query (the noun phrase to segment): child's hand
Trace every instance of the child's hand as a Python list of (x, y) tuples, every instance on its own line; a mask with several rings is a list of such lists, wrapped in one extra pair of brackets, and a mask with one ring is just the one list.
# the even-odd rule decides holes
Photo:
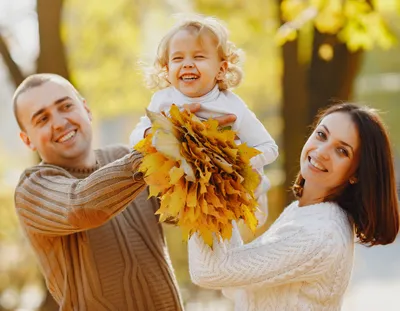
[[(236, 115), (232, 114), (228, 114), (223, 116), (214, 118), (219, 124), (219, 126), (222, 126), (227, 125), (234, 122), (236, 119), (237, 118)], [(195, 113), (200, 110), (201, 106), (199, 103), (193, 103), (189, 104), (184, 104), (183, 106), (184, 108), (189, 110), (191, 113)]]
[(202, 106), (198, 103), (192, 103), (190, 104), (185, 104), (184, 103), (183, 108), (188, 110), (192, 113), (195, 113), (199, 111), (201, 107)]

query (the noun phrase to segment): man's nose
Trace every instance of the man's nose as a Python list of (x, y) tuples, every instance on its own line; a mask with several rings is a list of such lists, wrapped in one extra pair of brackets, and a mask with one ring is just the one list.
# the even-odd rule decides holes
[(56, 130), (62, 129), (66, 126), (67, 122), (67, 119), (64, 117), (60, 115), (53, 115), (52, 122), (53, 120), (52, 125), (53, 129)]

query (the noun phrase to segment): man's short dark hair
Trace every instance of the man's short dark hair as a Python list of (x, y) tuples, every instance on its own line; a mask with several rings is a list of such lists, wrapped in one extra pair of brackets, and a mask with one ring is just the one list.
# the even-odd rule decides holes
[(72, 87), (76, 94), (77, 94), (78, 98), (82, 98), (82, 97), (72, 84), (68, 80), (61, 76), (56, 74), (44, 73), (39, 74), (34, 74), (29, 76), (19, 85), (14, 93), (13, 100), (13, 107), (14, 115), (20, 129), (20, 130), (24, 131), (25, 130), (20, 120), (18, 115), (17, 102), (19, 96), (28, 90), (42, 85), (49, 81), (53, 81), (58, 82), (62, 84), (66, 84)]

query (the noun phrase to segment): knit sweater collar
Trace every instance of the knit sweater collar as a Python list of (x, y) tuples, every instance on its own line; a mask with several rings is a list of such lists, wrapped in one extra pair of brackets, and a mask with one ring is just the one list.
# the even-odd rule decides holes
[(214, 101), (218, 98), (220, 91), (217, 84), (216, 84), (212, 90), (206, 94), (202, 96), (198, 97), (189, 97), (185, 95), (175, 88), (173, 86), (174, 96), (175, 96), (179, 97), (183, 103), (202, 103)]
[(295, 200), (297, 201), (292, 202), (287, 208), (289, 210), (293, 210), (294, 213), (298, 215), (302, 215), (308, 217), (309, 215), (313, 215), (317, 214), (321, 216), (324, 215), (329, 215), (332, 213), (337, 213), (337, 210), (344, 212), (338, 204), (334, 202), (321, 202), (313, 204), (303, 206), (299, 206), (299, 201)]
[[(106, 164), (104, 160), (100, 151), (101, 150), (94, 150), (95, 153), (96, 163), (94, 166), (90, 167), (79, 168), (67, 167), (61, 167), (70, 173), (75, 177), (81, 179), (81, 178), (85, 178)], [(43, 162), (41, 163), (43, 164), (47, 164), (49, 163)]]

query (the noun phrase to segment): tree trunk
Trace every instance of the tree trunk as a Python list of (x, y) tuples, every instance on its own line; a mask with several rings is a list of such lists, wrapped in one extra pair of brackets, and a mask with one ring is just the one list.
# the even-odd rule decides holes
[(283, 73), (282, 82), (283, 86), (282, 95), (282, 115), (284, 122), (283, 138), (284, 162), (284, 168), (286, 177), (284, 186), (285, 192), (285, 202), (289, 203), (293, 198), (290, 188), (299, 169), (299, 158), (301, 149), (305, 139), (307, 120), (308, 97), (306, 83), (306, 68), (307, 64), (301, 64), (298, 60), (298, 44), (297, 40), (285, 44), (282, 48), (283, 66)]
[(37, 8), (39, 28), (40, 46), (40, 52), (37, 64), (37, 73), (53, 73), (58, 74), (69, 80), (70, 79), (64, 46), (60, 34), (63, 0), (37, 0)]
[(20, 69), (17, 64), (16, 64), (12, 58), (8, 48), (4, 39), (0, 34), (0, 53), (3, 57), (4, 62), (8, 69), (10, 75), (16, 87), (23, 81), (24, 77)]
[[(345, 44), (341, 43), (336, 36), (324, 34), (321, 34), (318, 30), (314, 30), (314, 38), (312, 56), (309, 73), (308, 83), (309, 96), (308, 123), (310, 124), (320, 109), (328, 104), (332, 100), (347, 100), (351, 99), (355, 80), (360, 68), (362, 61), (363, 51), (354, 52), (350, 52)], [(333, 48), (333, 58), (329, 61), (322, 59), (318, 53), (319, 49), (322, 44), (330, 44)]]

